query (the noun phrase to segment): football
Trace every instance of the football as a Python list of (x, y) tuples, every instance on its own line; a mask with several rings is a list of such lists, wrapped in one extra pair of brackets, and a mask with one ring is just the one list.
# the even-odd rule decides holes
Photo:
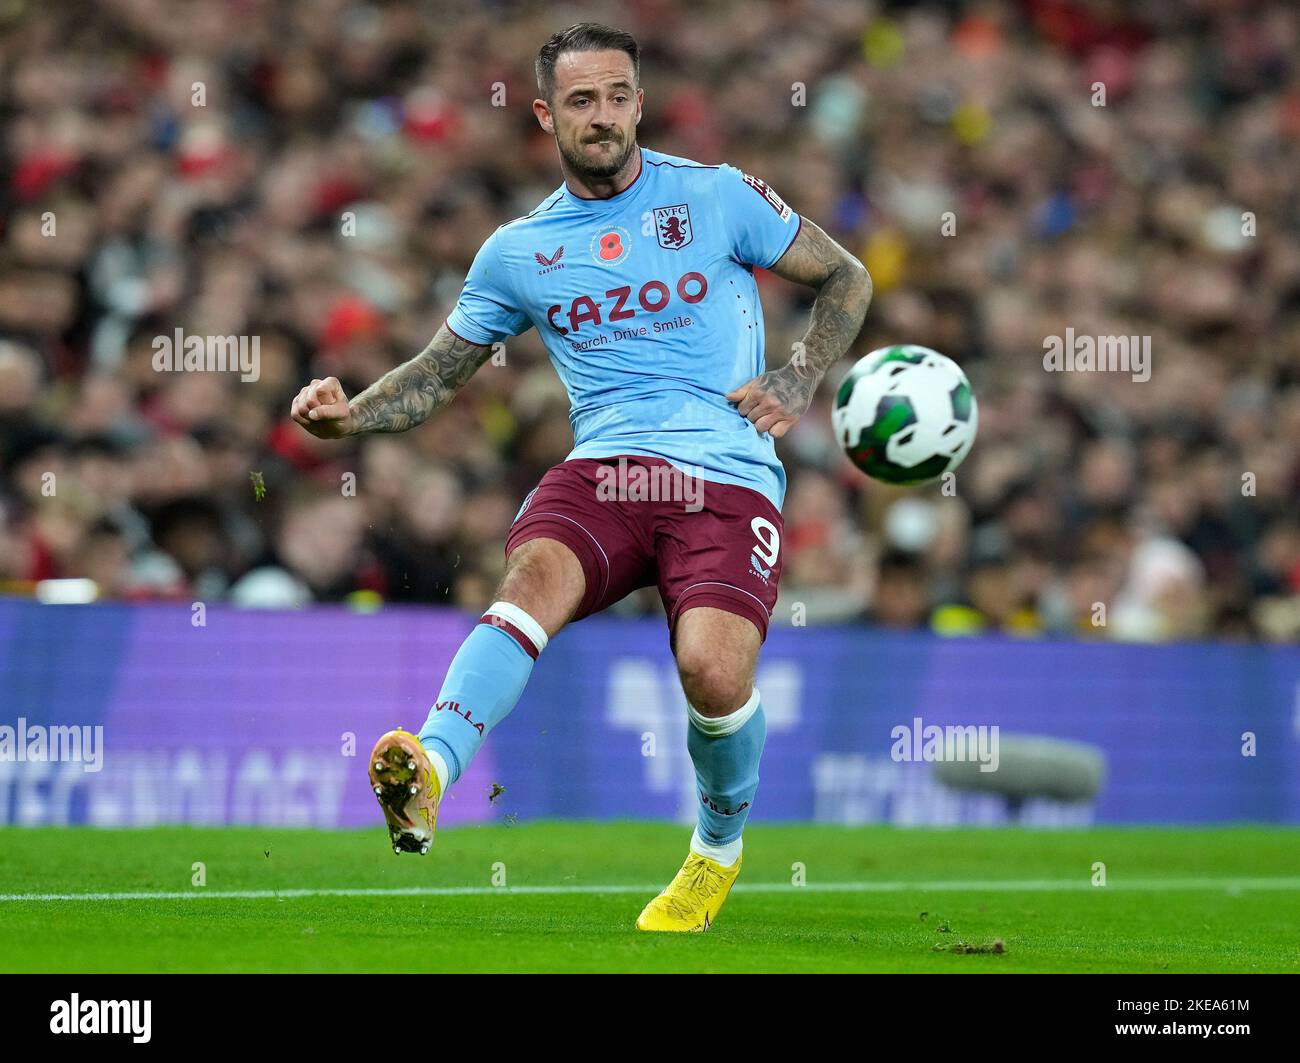
[(959, 466), (971, 449), (978, 426), (977, 405), (969, 383), (961, 368), (951, 359), (931, 349), (915, 345), (896, 345), (875, 350), (858, 361), (844, 378), (836, 394), (833, 413), (834, 434), (852, 462), (868, 476), (891, 484), (918, 485), (930, 482)]

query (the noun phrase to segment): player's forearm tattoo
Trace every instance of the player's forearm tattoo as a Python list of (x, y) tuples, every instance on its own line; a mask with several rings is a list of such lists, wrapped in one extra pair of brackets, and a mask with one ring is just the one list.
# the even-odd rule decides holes
[(764, 388), (776, 396), (787, 409), (800, 412), (806, 410), (818, 385), (828, 369), (847, 352), (859, 333), (872, 298), (873, 284), (865, 268), (819, 228), (805, 220), (795, 243), (777, 265), (775, 272), (788, 279), (818, 287), (812, 310), (809, 328), (787, 364), (766, 374), (761, 378)]
[(450, 401), (457, 392), (492, 353), (493, 348), (470, 343), (458, 337), (443, 325), (428, 346), (411, 360), (393, 369), (349, 403), (354, 432), (401, 432), (421, 424)]

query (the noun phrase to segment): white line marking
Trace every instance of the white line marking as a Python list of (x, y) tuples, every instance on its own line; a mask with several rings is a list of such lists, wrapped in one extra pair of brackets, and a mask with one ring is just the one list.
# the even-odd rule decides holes
[[(1151, 879), (1117, 880), (1104, 887), (1092, 887), (1090, 880), (974, 880), (905, 882), (891, 881), (821, 882), (795, 886), (788, 883), (737, 883), (734, 891), (749, 893), (892, 893), (912, 891), (927, 892), (969, 892), (1166, 891), (1300, 891), (1300, 877), (1270, 878)], [(0, 894), (0, 902), (66, 902), (151, 901), (209, 899), (259, 900), (322, 897), (414, 897), (515, 895), (596, 895), (641, 894), (655, 896), (663, 887), (659, 885), (604, 884), (600, 885), (549, 885), (502, 888), (484, 887), (318, 888), (271, 890), (217, 890), (108, 892), (98, 893), (38, 893)]]

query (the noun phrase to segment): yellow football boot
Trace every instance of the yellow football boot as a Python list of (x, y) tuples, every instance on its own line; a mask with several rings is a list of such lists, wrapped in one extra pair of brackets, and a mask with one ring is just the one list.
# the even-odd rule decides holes
[(682, 867), (669, 885), (645, 907), (636, 922), (637, 929), (645, 931), (674, 932), (704, 932), (711, 927), (740, 872), (742, 857), (729, 867), (691, 851)]
[(384, 813), (395, 853), (410, 852), (427, 853), (433, 841), (438, 805), (442, 794), (437, 775), (417, 736), (399, 728), (382, 735), (370, 754), (369, 773), (370, 783)]

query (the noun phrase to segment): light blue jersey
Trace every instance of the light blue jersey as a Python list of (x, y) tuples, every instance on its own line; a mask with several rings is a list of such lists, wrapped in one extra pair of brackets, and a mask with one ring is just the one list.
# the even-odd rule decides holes
[(780, 509), (786, 480), (770, 434), (761, 434), (724, 396), (764, 371), (764, 326), (753, 266), (771, 268), (794, 242), (801, 220), (765, 183), (728, 165), (708, 166), (641, 148), (641, 172), (626, 189), (609, 199), (585, 199), (562, 186), (528, 215), (500, 227), (480, 248), (447, 326), (463, 339), (485, 346), (536, 327), (567, 390), (576, 445), (569, 458), (599, 458), (626, 454), (658, 457), (708, 480), (756, 489)]

